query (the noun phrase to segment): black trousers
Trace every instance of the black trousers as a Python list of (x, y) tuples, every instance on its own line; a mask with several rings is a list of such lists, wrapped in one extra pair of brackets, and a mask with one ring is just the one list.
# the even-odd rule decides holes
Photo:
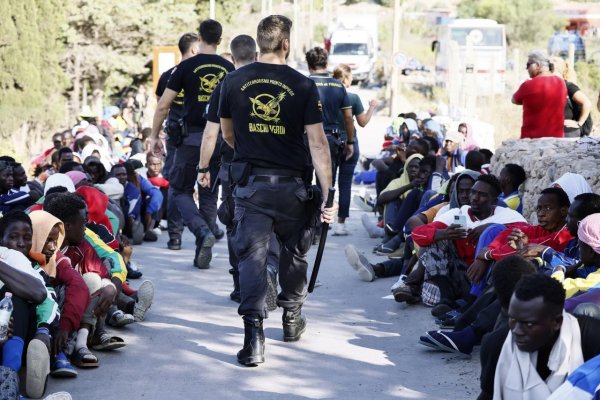
[(234, 216), (235, 226), (232, 232), (233, 246), (239, 261), (239, 271), (241, 302), (237, 312), (241, 315), (258, 315), (263, 318), (268, 317), (265, 302), (267, 288), (266, 267), (272, 234), (275, 233), (281, 242), (281, 250), (279, 260), (279, 282), (281, 289), (278, 299), (278, 305), (284, 308), (293, 309), (301, 306), (306, 295), (307, 271), (306, 255), (311, 245), (312, 233), (308, 226), (307, 206), (308, 194), (304, 183), (301, 178), (285, 178), (271, 182), (257, 181), (261, 177), (250, 176), (246, 186), (237, 186), (234, 191), (235, 203), (235, 211)]
[[(167, 218), (167, 228), (170, 239), (180, 239), (184, 228), (182, 217), (176, 204), (174, 199), (172, 187), (169, 187), (166, 197), (167, 201), (166, 220)], [(164, 162), (163, 175), (167, 180), (171, 181), (171, 173), (175, 158), (176, 146), (168, 139), (166, 143), (167, 154)]]
[[(193, 195), (197, 180), (196, 166), (198, 165), (200, 149), (198, 146), (180, 145), (176, 151), (174, 162), (170, 175), (171, 177), (170, 183), (172, 190), (173, 200), (177, 207), (182, 217), (183, 222), (194, 235), (198, 238), (202, 238), (216, 227), (218, 188), (214, 187), (204, 188), (199, 188), (198, 196), (199, 198), (199, 206), (196, 206)], [(212, 157), (210, 164), (210, 171), (211, 177), (216, 177), (218, 173), (218, 158)]]

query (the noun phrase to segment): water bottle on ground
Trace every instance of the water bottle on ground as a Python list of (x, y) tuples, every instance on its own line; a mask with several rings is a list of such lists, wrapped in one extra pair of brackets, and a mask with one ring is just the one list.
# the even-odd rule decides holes
[(12, 293), (6, 292), (4, 299), (0, 303), (0, 345), (8, 340), (9, 322), (12, 314), (13, 308), (12, 299)]

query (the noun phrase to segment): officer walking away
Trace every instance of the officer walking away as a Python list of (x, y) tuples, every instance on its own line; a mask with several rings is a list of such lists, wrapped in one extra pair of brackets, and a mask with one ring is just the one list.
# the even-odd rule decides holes
[[(287, 17), (275, 15), (262, 19), (257, 28), (257, 42), (260, 52), (258, 62), (247, 65), (228, 75), (222, 85), (219, 110), (223, 139), (235, 149), (230, 174), (235, 184), (235, 226), (233, 232), (235, 251), (239, 258), (241, 302), (237, 312), (243, 317), (245, 330), (244, 346), (236, 356), (242, 365), (253, 366), (264, 362), (264, 344), (263, 319), (267, 317), (265, 300), (267, 289), (266, 261), (271, 233), (275, 232), (282, 244), (279, 267), (279, 281), (281, 290), (276, 303), (283, 308), (283, 341), (298, 341), (305, 330), (307, 321), (301, 314), (301, 307), (306, 296), (307, 268), (306, 253), (310, 247), (311, 235), (307, 230), (308, 192), (303, 178), (310, 156), (322, 189), (326, 193), (331, 184), (331, 161), (322, 124), (322, 112), (317, 89), (314, 82), (286, 65), (290, 49), (290, 33), (292, 22)], [(202, 155), (198, 177), (203, 186), (210, 185), (210, 174), (206, 169), (209, 163), (208, 156)], [(326, 208), (322, 205), (322, 221), (331, 223), (338, 207)], [(306, 130), (308, 145), (303, 141)]]
[[(154, 116), (151, 148), (154, 153), (160, 155), (164, 152), (162, 143), (158, 138), (158, 133), (171, 105), (178, 93), (184, 90), (184, 112), (181, 143), (176, 150), (174, 163), (170, 175), (170, 183), (173, 190), (173, 198), (181, 214), (185, 216), (184, 222), (196, 238), (196, 249), (194, 265), (201, 269), (209, 268), (215, 239), (217, 203), (217, 192), (209, 187), (199, 189), (200, 210), (196, 205), (193, 198), (202, 136), (206, 123), (204, 112), (212, 93), (221, 80), (234, 69), (233, 64), (216, 54), (216, 50), (221, 40), (222, 26), (218, 21), (208, 19), (201, 22), (199, 29), (200, 44), (198, 54), (180, 63), (171, 76), (166, 89), (160, 99)], [(218, 155), (212, 157), (209, 167), (216, 177), (218, 170)]]
[[(231, 267), (229, 271), (233, 276), (234, 289), (230, 294), (230, 298), (237, 303), (241, 302), (239, 283), (238, 259), (233, 246), (234, 207), (233, 186), (230, 177), (230, 167), (234, 154), (233, 148), (222, 142), (220, 146), (221, 164), (218, 177), (212, 177), (219, 180), (222, 184), (221, 201), (218, 211), (218, 219), (226, 226), (229, 257)], [(213, 92), (205, 116), (207, 121), (203, 136), (200, 159), (211, 159), (220, 130), (220, 120), (218, 116), (219, 101), (222, 83), (220, 83)], [(256, 61), (257, 53), (256, 43), (253, 38), (247, 35), (240, 35), (232, 39), (230, 46), (232, 59), (236, 69)], [(267, 304), (269, 312), (277, 308), (276, 302), (277, 288), (276, 273), (278, 269), (280, 245), (275, 234), (272, 234), (267, 261), (268, 281)]]
[[(184, 90), (182, 89), (173, 101), (171, 105), (164, 125), (167, 136), (166, 141), (166, 154), (162, 174), (167, 180), (170, 180), (170, 173), (173, 163), (177, 145), (181, 144), (182, 136), (182, 129), (184, 110)], [(173, 190), (170, 186), (167, 193), (167, 229), (169, 236), (169, 240), (167, 245), (170, 250), (179, 250), (181, 247), (181, 237), (183, 230), (183, 220), (173, 198)], [(199, 38), (197, 33), (184, 33), (177, 44), (182, 56), (180, 61), (184, 61), (194, 56), (198, 53)], [(177, 67), (174, 66), (161, 74), (157, 86), (155, 93), (158, 99), (163, 95), (170, 77)]]
[[(323, 48), (315, 47), (307, 52), (305, 56), (310, 73), (309, 78), (315, 81), (319, 94), (323, 110), (323, 125), (330, 149), (332, 164), (332, 174), (333, 184), (335, 184), (336, 171), (342, 159), (350, 159), (354, 151), (354, 129), (352, 111), (352, 105), (347, 94), (346, 89), (340, 81), (331, 77), (327, 69), (327, 64), (328, 54)], [(338, 123), (338, 115), (341, 109), (343, 116), (343, 121), (345, 129), (347, 133), (347, 139), (345, 143), (340, 140), (340, 127)]]

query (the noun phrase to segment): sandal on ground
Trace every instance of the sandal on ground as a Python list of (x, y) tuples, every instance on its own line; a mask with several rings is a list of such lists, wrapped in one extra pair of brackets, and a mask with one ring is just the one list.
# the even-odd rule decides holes
[(72, 378), (77, 377), (78, 373), (77, 371), (71, 364), (66, 357), (64, 353), (60, 353), (54, 357), (52, 362), (50, 375), (54, 377), (68, 378)]
[(125, 346), (126, 344), (122, 338), (116, 336), (112, 336), (105, 332), (99, 334), (94, 337), (92, 343), (92, 349), (102, 351), (107, 351), (117, 349)]
[(80, 368), (91, 368), (98, 367), (99, 363), (97, 358), (89, 349), (85, 347), (81, 347), (74, 352), (71, 358), (72, 364)]

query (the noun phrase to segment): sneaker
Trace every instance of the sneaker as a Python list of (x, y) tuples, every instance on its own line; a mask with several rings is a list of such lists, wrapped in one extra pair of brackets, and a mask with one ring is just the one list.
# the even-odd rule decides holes
[(358, 274), (360, 279), (366, 282), (372, 282), (375, 278), (375, 274), (372, 266), (364, 256), (358, 252), (354, 246), (349, 244), (345, 248), (345, 254), (348, 262), (352, 267)]
[(339, 223), (337, 224), (336, 224), (334, 229), (333, 236), (347, 236), (349, 233), (344, 223)]
[(388, 246), (386, 242), (385, 244), (381, 244), (376, 247), (375, 251), (374, 251), (376, 255), (383, 256), (388, 256), (394, 253), (397, 249), (389, 247)]
[(181, 239), (172, 238), (167, 242), (167, 246), (169, 250), (180, 250), (181, 248)]
[(387, 255), (389, 259), (400, 259), (404, 258), (405, 252), (405, 247), (403, 242), (403, 244), (391, 253)]
[(274, 267), (268, 264), (266, 268), (267, 270), (267, 288), (266, 303), (268, 311), (273, 311), (277, 309), (277, 294), (278, 296), (277, 287), (277, 273)]
[(223, 239), (223, 238), (225, 235), (225, 231), (219, 228), (217, 228), (217, 229), (214, 233), (215, 238), (217, 241)]
[(197, 239), (196, 244), (196, 256), (194, 260), (194, 266), (200, 269), (207, 269), (210, 267), (210, 263), (212, 259), (212, 248), (215, 244), (216, 240), (215, 236), (211, 233), (207, 233), (204, 237)]
[(43, 396), (46, 386), (47, 378), (50, 371), (50, 363), (48, 349), (42, 341), (38, 339), (32, 339), (29, 343), (27, 347), (26, 385), (25, 390), (28, 397), (35, 398), (40, 398)]
[(431, 313), (433, 317), (439, 318), (451, 311), (452, 311), (452, 307), (451, 307), (447, 304), (443, 303), (439, 303), (431, 309)]
[(409, 304), (418, 304), (421, 300), (420, 295), (414, 294), (411, 288), (403, 282), (400, 286), (392, 291), (394, 298), (397, 302), (405, 302)]
[(390, 289), (392, 292), (399, 287), (404, 284), (407, 278), (407, 276), (402, 274), (403, 275), (400, 275), (396, 283), (393, 284)]
[(144, 320), (146, 312), (151, 306), (153, 302), (154, 294), (154, 286), (152, 282), (148, 280), (144, 280), (137, 291), (137, 295), (138, 299), (134, 306), (133, 314), (134, 320), (138, 322)]
[(372, 223), (368, 215), (364, 213), (361, 217), (361, 221), (363, 226), (367, 232), (370, 238), (383, 238), (384, 236), (384, 231), (383, 229), (378, 227)]
[(109, 326), (118, 327), (122, 327), (132, 323), (135, 321), (133, 315), (125, 313), (120, 310), (116, 310), (110, 317), (107, 322)]
[(78, 376), (78, 372), (71, 364), (64, 353), (62, 352), (52, 358), (51, 370), (50, 374), (54, 377), (67, 378), (74, 378)]
[(132, 261), (131, 261), (126, 265), (127, 271), (127, 278), (130, 279), (138, 279), (142, 277), (143, 273), (139, 271), (137, 265)]

